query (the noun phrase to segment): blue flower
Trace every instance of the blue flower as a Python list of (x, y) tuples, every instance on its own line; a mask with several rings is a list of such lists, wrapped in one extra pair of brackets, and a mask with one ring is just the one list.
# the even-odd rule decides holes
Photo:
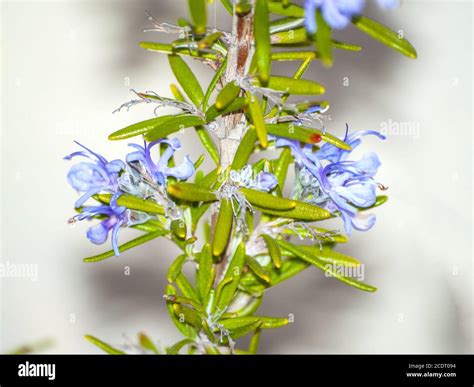
[[(343, 29), (348, 25), (352, 17), (360, 14), (364, 8), (365, 2), (364, 0), (305, 0), (305, 22), (307, 30), (310, 34), (314, 34), (317, 30), (317, 25), (315, 15), (317, 9), (321, 11), (322, 16), (329, 26), (335, 29)], [(397, 7), (399, 4), (399, 0), (377, 0), (379, 6), (385, 9), (391, 9)]]
[[(135, 144), (129, 144), (129, 146), (137, 149), (137, 150), (127, 155), (126, 159), (127, 163), (140, 162), (144, 167), (152, 179), (157, 183), (164, 186), (166, 184), (166, 180), (169, 176), (174, 177), (180, 180), (186, 180), (194, 174), (195, 170), (194, 165), (187, 155), (181, 164), (175, 167), (169, 167), (168, 164), (175, 151), (181, 149), (181, 142), (176, 138), (171, 140), (163, 139), (146, 144), (146, 143), (142, 146)], [(168, 145), (158, 161), (156, 162), (153, 160), (150, 152), (155, 145), (164, 143)]]
[(316, 32), (317, 28), (315, 16), (315, 12), (320, 9), (322, 16), (329, 26), (336, 29), (342, 29), (347, 26), (353, 16), (360, 14), (364, 6), (364, 0), (305, 0), (305, 21), (308, 32), (312, 34)]
[(378, 3), (381, 8), (388, 9), (392, 9), (398, 7), (400, 2), (399, 0), (377, 0)]
[(63, 159), (70, 160), (77, 156), (85, 157), (91, 162), (82, 162), (72, 166), (67, 176), (67, 178), (72, 187), (78, 191), (84, 193), (76, 202), (74, 207), (79, 208), (92, 196), (100, 192), (106, 192), (115, 193), (117, 190), (119, 173), (125, 168), (125, 164), (120, 160), (114, 160), (109, 162), (102, 156), (92, 151), (75, 140), (75, 142), (85, 150), (74, 152)]
[(254, 172), (250, 165), (246, 165), (239, 171), (231, 170), (230, 175), (231, 180), (238, 185), (242, 187), (268, 192), (274, 189), (278, 184), (276, 177), (272, 174), (264, 171), (262, 171), (253, 177)]
[(112, 231), (112, 246), (116, 256), (120, 255), (118, 244), (118, 233), (122, 225), (130, 225), (129, 216), (129, 211), (125, 207), (117, 205), (117, 200), (122, 193), (117, 192), (112, 197), (109, 205), (104, 205), (84, 207), (82, 212), (74, 217), (75, 220), (90, 220), (94, 217), (101, 216), (105, 216), (106, 218), (96, 225), (89, 228), (86, 235), (91, 242), (98, 245), (105, 243), (108, 238), (109, 232)]
[(302, 148), (298, 142), (283, 139), (277, 140), (277, 146), (286, 146), (290, 147), (294, 155), (297, 168), (297, 180), (295, 195), (301, 200), (312, 202), (322, 206), (332, 213), (339, 213), (343, 219), (346, 233), (350, 235), (353, 228), (363, 231), (370, 229), (375, 223), (375, 215), (360, 214), (357, 207), (367, 208), (375, 204), (377, 183), (374, 178), (380, 165), (380, 161), (375, 153), (367, 153), (358, 161), (347, 160), (351, 153), (361, 142), (361, 138), (368, 135), (374, 135), (381, 139), (386, 139), (383, 135), (374, 131), (359, 131), (348, 135), (347, 130), (344, 141), (352, 147), (351, 151), (343, 150), (327, 143), (322, 146), (319, 151), (313, 153), (311, 145), (307, 145)]

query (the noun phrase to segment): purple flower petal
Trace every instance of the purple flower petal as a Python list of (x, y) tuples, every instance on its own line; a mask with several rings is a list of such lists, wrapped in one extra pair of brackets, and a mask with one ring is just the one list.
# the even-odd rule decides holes
[(322, 6), (322, 15), (324, 19), (330, 27), (337, 29), (342, 29), (346, 27), (349, 23), (350, 19), (350, 15), (345, 14), (340, 12), (342, 11), (338, 8), (334, 1), (326, 0)]
[(399, 6), (400, 2), (399, 0), (377, 0), (378, 3), (381, 8), (386, 9), (393, 9)]
[(275, 188), (278, 184), (278, 182), (276, 178), (273, 174), (265, 172), (261, 172), (256, 176), (256, 181), (257, 189), (268, 192)]
[(89, 228), (86, 235), (89, 240), (93, 243), (97, 245), (101, 245), (101, 244), (105, 243), (108, 237), (109, 228), (107, 227), (108, 223), (105, 221)]
[(181, 164), (177, 166), (173, 167), (166, 167), (162, 173), (166, 176), (171, 176), (176, 178), (180, 180), (185, 180), (189, 178), (194, 174), (195, 170), (194, 163), (190, 160), (189, 156), (186, 156)]

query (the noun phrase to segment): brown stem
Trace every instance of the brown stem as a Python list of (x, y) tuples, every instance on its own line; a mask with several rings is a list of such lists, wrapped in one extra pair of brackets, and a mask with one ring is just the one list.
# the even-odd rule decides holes
[[(225, 83), (233, 82), (238, 77), (244, 76), (248, 73), (254, 50), (254, 33), (253, 23), (254, 17), (253, 8), (247, 15), (237, 15), (234, 8), (232, 27), (232, 37), (228, 53), (227, 66), (225, 74)], [(222, 172), (231, 165), (240, 142), (245, 132), (245, 126), (240, 124), (244, 119), (243, 112), (237, 112), (223, 117), (222, 122), (218, 131), (220, 159), (220, 165)], [(215, 265), (216, 277), (216, 281), (218, 281), (227, 264), (228, 258), (227, 253), (220, 262)], [(214, 205), (212, 209), (212, 230), (214, 230), (218, 207)]]
[[(226, 83), (233, 82), (238, 76), (245, 76), (248, 72), (254, 51), (253, 18), (253, 10), (246, 15), (242, 16), (237, 15), (234, 10), (232, 34), (232, 40), (230, 44), (225, 79)], [(223, 122), (220, 129), (219, 138), (220, 164), (223, 169), (227, 168), (232, 162), (239, 143), (244, 133), (244, 127), (237, 125), (242, 121), (243, 115), (242, 111), (237, 113), (228, 115), (223, 118)]]

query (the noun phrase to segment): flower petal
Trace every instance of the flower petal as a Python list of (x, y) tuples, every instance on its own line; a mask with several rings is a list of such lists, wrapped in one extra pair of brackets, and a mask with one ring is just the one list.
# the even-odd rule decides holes
[(87, 191), (93, 188), (100, 188), (109, 184), (110, 180), (106, 170), (101, 166), (96, 164), (90, 163), (81, 162), (72, 166), (67, 176), (68, 181), (72, 187), (78, 191), (83, 192)]
[(317, 30), (316, 19), (315, 15), (317, 6), (316, 1), (312, 0), (306, 0), (305, 3), (305, 23), (307, 30), (310, 34), (314, 34)]
[(337, 29), (341, 29), (345, 28), (348, 24), (350, 20), (349, 16), (342, 13), (337, 7), (334, 1), (326, 1), (322, 4), (322, 15), (327, 24), (333, 28)]
[(169, 168), (168, 166), (163, 173), (166, 177), (170, 176), (174, 177), (180, 180), (185, 180), (189, 178), (194, 174), (195, 170), (193, 162), (190, 160), (189, 156), (186, 156), (183, 161), (179, 166)]
[(354, 217), (352, 219), (352, 224), (354, 228), (360, 231), (366, 231), (373, 227), (376, 221), (376, 216), (373, 214), (365, 214), (359, 213)]
[(399, 0), (377, 0), (378, 3), (381, 8), (386, 9), (393, 9), (399, 6), (400, 2)]
[(329, 0), (330, 2), (334, 2), (339, 11), (340, 12), (350, 17), (354, 15), (359, 14), (361, 13), (363, 9), (365, 4), (364, 0)]
[(120, 254), (118, 243), (118, 234), (122, 224), (123, 224), (123, 220), (119, 220), (113, 227), (112, 232), (112, 239), (111, 237), (112, 245), (113, 249), (116, 256), (119, 256)]
[(93, 243), (97, 245), (100, 245), (106, 242), (108, 235), (109, 230), (107, 221), (103, 221), (103, 222), (89, 228), (86, 235), (89, 240)]
[(265, 191), (270, 191), (276, 187), (278, 183), (277, 179), (276, 178), (273, 174), (265, 172), (260, 172), (257, 176), (255, 180), (256, 180), (256, 187), (258, 190)]
[(364, 208), (372, 206), (375, 202), (376, 198), (376, 185), (370, 182), (366, 182), (368, 183), (356, 184), (348, 186), (338, 186), (333, 188), (333, 191), (353, 205)]

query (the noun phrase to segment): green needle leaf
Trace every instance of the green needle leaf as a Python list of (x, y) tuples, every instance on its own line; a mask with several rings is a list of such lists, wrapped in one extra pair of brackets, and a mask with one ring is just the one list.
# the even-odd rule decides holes
[(306, 28), (302, 27), (301, 28), (286, 30), (288, 31), (282, 31), (275, 33), (271, 35), (271, 44), (295, 44), (304, 43), (308, 42), (308, 37)]
[(234, 82), (229, 82), (223, 87), (217, 95), (215, 105), (218, 111), (221, 111), (227, 108), (239, 95), (241, 88)]
[(242, 273), (243, 268), (245, 260), (245, 244), (241, 243), (237, 248), (231, 261), (228, 266), (226, 271), (224, 277), (221, 282), (225, 284), (221, 289), (218, 295), (217, 293), (218, 298), (216, 308), (221, 311), (229, 305), (233, 298), (237, 289)]
[(177, 278), (180, 274), (183, 266), (187, 259), (187, 257), (185, 254), (181, 254), (175, 259), (169, 269), (167, 274), (167, 278), (168, 282), (173, 283)]
[(282, 259), (281, 252), (279, 246), (273, 238), (267, 235), (263, 234), (260, 236), (262, 236), (264, 240), (268, 250), (268, 252), (272, 260), (272, 261), (276, 268), (281, 268), (282, 264)]
[(220, 111), (215, 105), (210, 106), (206, 113), (206, 120), (208, 123), (214, 121), (217, 117), (221, 116), (238, 111), (242, 109), (246, 106), (247, 100), (245, 97), (237, 97), (224, 109)]
[(175, 84), (171, 84), (170, 87), (172, 93), (175, 99), (181, 102), (186, 102), (186, 99), (179, 88)]
[[(176, 78), (183, 89), (190, 99), (196, 106), (200, 106), (204, 98), (204, 94), (202, 89), (197, 79), (187, 64), (180, 56), (176, 55), (168, 55), (170, 66)], [(198, 0), (189, 0), (193, 2), (200, 2)]]
[(265, 282), (269, 283), (270, 281), (270, 276), (267, 270), (261, 266), (259, 262), (254, 258), (249, 256), (246, 256), (246, 263), (250, 269), (254, 272), (254, 274)]
[(254, 24), (255, 40), (256, 48), (255, 53), (257, 60), (258, 77), (263, 85), (266, 85), (269, 79), (271, 62), (271, 50), (269, 30), (269, 13), (267, 0), (256, 0), (255, 7)]
[(330, 247), (326, 246), (322, 246), (322, 248), (318, 245), (314, 246), (299, 246), (301, 249), (306, 251), (315, 256), (320, 260), (327, 263), (331, 264), (340, 265), (348, 267), (353, 267), (360, 266), (361, 263), (356, 259), (350, 256), (345, 255), (334, 250)]
[(275, 161), (273, 171), (274, 169), (274, 174), (277, 179), (279, 188), (283, 190), (286, 179), (289, 166), (293, 161), (293, 157), (290, 148), (284, 148), (281, 153), (279, 158)]
[(182, 293), (183, 296), (196, 302), (198, 302), (198, 298), (194, 288), (193, 287), (187, 278), (183, 273), (180, 273), (177, 277), (175, 281), (175, 282), (179, 289)]
[(241, 188), (241, 191), (245, 196), (250, 203), (255, 206), (262, 207), (279, 211), (285, 211), (295, 209), (297, 203), (296, 201), (275, 196), (264, 192), (246, 188)]
[(231, 1), (232, 0), (221, 0), (221, 2), (226, 10), (227, 10), (230, 15), (234, 14), (233, 13), (233, 7)]
[(196, 280), (196, 286), (199, 297), (201, 301), (202, 305), (206, 305), (208, 299), (209, 293), (213, 283), (214, 279), (213, 260), (211, 252), (211, 248), (209, 244), (207, 244), (203, 247), (199, 262), (199, 267), (197, 271)]
[(247, 131), (243, 137), (236, 152), (231, 168), (233, 170), (239, 170), (244, 167), (247, 163), (254, 150), (256, 139), (257, 141), (257, 136), (255, 128), (251, 127)]
[(353, 24), (358, 28), (373, 38), (410, 58), (415, 59), (417, 58), (417, 52), (410, 42), (395, 32), (383, 25), (365, 16), (357, 16), (352, 19)]
[(137, 123), (131, 125), (123, 129), (116, 131), (109, 135), (108, 140), (119, 140), (126, 139), (140, 135), (142, 135), (148, 132), (165, 123), (174, 117), (176, 117), (172, 115), (165, 115)]
[[(194, 344), (194, 340), (188, 339), (183, 339), (167, 349), (166, 352), (167, 354), (172, 355), (178, 355), (182, 348), (183, 348), (187, 345)], [(190, 2), (194, 1), (195, 0), (190, 0)]]
[(89, 335), (85, 335), (85, 338), (90, 342), (107, 353), (115, 355), (125, 354), (124, 352), (115, 348), (104, 342), (93, 336)]
[(257, 330), (261, 327), (262, 323), (259, 319), (249, 324), (244, 325), (240, 327), (236, 328), (230, 330), (230, 335), (234, 340), (244, 336), (248, 334), (253, 331)]
[(212, 137), (207, 131), (204, 126), (196, 126), (196, 132), (203, 146), (208, 152), (211, 157), (216, 164), (220, 163), (219, 162), (219, 153), (213, 140)]
[(297, 257), (315, 266), (328, 274), (349, 285), (364, 291), (371, 292), (375, 292), (377, 289), (374, 287), (356, 280), (350, 277), (346, 277), (337, 271), (332, 268), (332, 265), (322, 260), (315, 255), (298, 246), (297, 246), (285, 241), (279, 240), (278, 242), (281, 247), (288, 252), (293, 254)]
[(316, 34), (316, 42), (318, 50), (322, 63), (327, 67), (332, 66), (333, 60), (332, 48), (331, 35), (331, 30), (329, 26), (324, 19), (322, 15), (320, 9), (316, 13), (316, 20), (318, 28)]
[(194, 25), (194, 30), (196, 34), (201, 35), (206, 33), (207, 17), (206, 0), (188, 0), (189, 9)]
[(167, 186), (168, 193), (177, 198), (183, 200), (193, 202), (210, 202), (218, 200), (216, 196), (210, 189), (199, 184), (187, 183), (178, 183), (172, 184)]
[(270, 30), (271, 34), (273, 34), (281, 31), (285, 31), (293, 29), (293, 30), (298, 28), (304, 25), (304, 18), (303, 18), (282, 17), (284, 18), (279, 18), (275, 19), (270, 22)]
[[(291, 94), (302, 95), (319, 95), (325, 93), (325, 88), (320, 84), (314, 81), (301, 79), (296, 79), (288, 77), (280, 76), (271, 76), (269, 79), (268, 86), (269, 88)], [(259, 84), (255, 80), (254, 83)]]
[(187, 305), (191, 306), (194, 310), (202, 314), (203, 310), (203, 309), (201, 305), (194, 300), (186, 297), (178, 296), (169, 296), (165, 295), (164, 298), (169, 302), (176, 303), (182, 305)]
[(357, 45), (345, 42), (338, 41), (336, 40), (332, 40), (332, 44), (334, 48), (350, 51), (358, 52), (362, 50), (362, 46)]
[(170, 44), (159, 43), (155, 42), (140, 42), (139, 46), (147, 50), (161, 53), (170, 54), (174, 54), (185, 55), (200, 59), (217, 60), (217, 55), (213, 53), (204, 52), (192, 49), (186, 48), (177, 48)]
[(265, 148), (268, 146), (267, 130), (266, 129), (265, 122), (261, 105), (259, 100), (256, 96), (250, 95), (252, 94), (248, 93), (247, 94), (249, 101), (248, 106), (251, 118), (256, 131), (257, 137), (262, 147)]
[(201, 117), (193, 115), (176, 115), (165, 121), (159, 124), (144, 134), (145, 139), (150, 142), (163, 138), (171, 134), (190, 127), (195, 127), (204, 125), (205, 121)]
[(151, 351), (156, 354), (159, 354), (159, 351), (156, 346), (153, 342), (145, 333), (141, 332), (140, 332), (138, 336), (139, 343), (141, 347), (147, 350)]
[(279, 15), (292, 17), (297, 18), (304, 18), (305, 15), (304, 8), (295, 4), (290, 4), (286, 6), (283, 3), (279, 2), (268, 2), (268, 8), (271, 13), (274, 13)]
[(282, 218), (295, 219), (306, 221), (314, 221), (327, 219), (331, 217), (331, 213), (324, 209), (304, 202), (296, 201), (296, 207), (291, 210), (277, 210), (259, 206), (257, 205), (253, 205), (255, 209), (262, 212), (266, 214), (277, 216)]
[(281, 268), (277, 270), (270, 270), (271, 278), (270, 285), (265, 284), (257, 279), (257, 277), (248, 274), (242, 278), (240, 286), (246, 291), (257, 296), (261, 296), (262, 292), (269, 286), (273, 287), (295, 276), (310, 266), (310, 264), (297, 258), (290, 258), (283, 261)]
[(171, 230), (176, 237), (181, 240), (186, 238), (187, 232), (186, 226), (184, 222), (181, 220), (173, 220), (170, 225)]
[(258, 347), (260, 340), (261, 334), (261, 330), (259, 329), (257, 329), (250, 339), (248, 352), (254, 354), (256, 354), (257, 353)]
[(181, 305), (176, 303), (172, 303), (173, 310), (176, 315), (179, 319), (184, 319), (185, 322), (191, 325), (198, 330), (201, 329), (202, 325), (202, 319), (196, 311), (190, 308)]
[(157, 231), (163, 229), (163, 226), (158, 221), (154, 220), (150, 220), (146, 222), (141, 224), (138, 224), (131, 226), (135, 229), (142, 231), (147, 232), (147, 233)]
[(219, 81), (224, 74), (226, 70), (227, 66), (227, 57), (225, 57), (220, 66), (218, 70), (216, 71), (214, 76), (211, 81), (205, 94), (204, 99), (202, 104), (203, 110), (204, 111), (208, 108), (208, 104), (209, 100)]
[(262, 316), (246, 316), (244, 317), (240, 317), (228, 319), (224, 319), (219, 322), (224, 326), (224, 328), (231, 330), (239, 328), (253, 323), (257, 321), (261, 322), (260, 329), (273, 329), (282, 327), (288, 324), (289, 320), (286, 318), (266, 317)]
[[(152, 201), (139, 198), (135, 196), (129, 195), (122, 195), (118, 198), (117, 203), (119, 206), (123, 206), (131, 210), (142, 211), (151, 214), (164, 215), (165, 213), (164, 209), (156, 203)], [(113, 194), (98, 194), (96, 196), (99, 201), (106, 204), (110, 203)]]
[(201, 49), (209, 48), (221, 38), (223, 34), (223, 32), (222, 32), (216, 31), (218, 32), (210, 33), (210, 34), (203, 37), (198, 43), (198, 48)]
[(310, 60), (314, 60), (318, 58), (318, 54), (314, 51), (283, 51), (279, 52), (272, 52), (272, 60), (277, 61), (289, 61)]
[[(165, 229), (145, 234), (126, 243), (118, 247), (121, 253), (152, 240), (158, 237), (163, 236), (170, 233), (170, 231)], [(116, 255), (113, 249), (104, 253), (83, 259), (83, 261), (87, 263), (98, 262), (114, 256)]]
[(307, 262), (301, 261), (297, 259), (289, 259), (284, 261), (279, 271), (275, 272), (272, 272), (271, 282), (272, 286), (274, 286), (298, 274), (302, 271), (306, 269), (309, 265)]
[(346, 150), (351, 150), (351, 147), (343, 141), (336, 137), (326, 132), (326, 133), (316, 129), (299, 126), (292, 123), (280, 123), (278, 124), (267, 124), (266, 126), (268, 133), (275, 136), (288, 138), (297, 140), (304, 143), (313, 144), (319, 143), (322, 140), (327, 142), (339, 148)]
[[(173, 322), (181, 333), (185, 336), (193, 339), (196, 335), (195, 329), (191, 326), (187, 325), (184, 321), (180, 321), (179, 317), (176, 315), (173, 306), (177, 304), (171, 302), (167, 302), (166, 305), (170, 316)], [(176, 289), (172, 285), (167, 285), (164, 293), (168, 296), (177, 296)]]
[(231, 199), (223, 198), (220, 203), (220, 207), (217, 219), (214, 233), (214, 237), (212, 243), (212, 254), (217, 257), (221, 255), (225, 250), (227, 246), (230, 236), (232, 230), (233, 218), (233, 212)]
[(261, 305), (263, 300), (263, 297), (254, 297), (246, 306), (239, 310), (235, 312), (233, 312), (235, 316), (233, 317), (240, 317), (244, 316), (253, 315), (258, 309)]

